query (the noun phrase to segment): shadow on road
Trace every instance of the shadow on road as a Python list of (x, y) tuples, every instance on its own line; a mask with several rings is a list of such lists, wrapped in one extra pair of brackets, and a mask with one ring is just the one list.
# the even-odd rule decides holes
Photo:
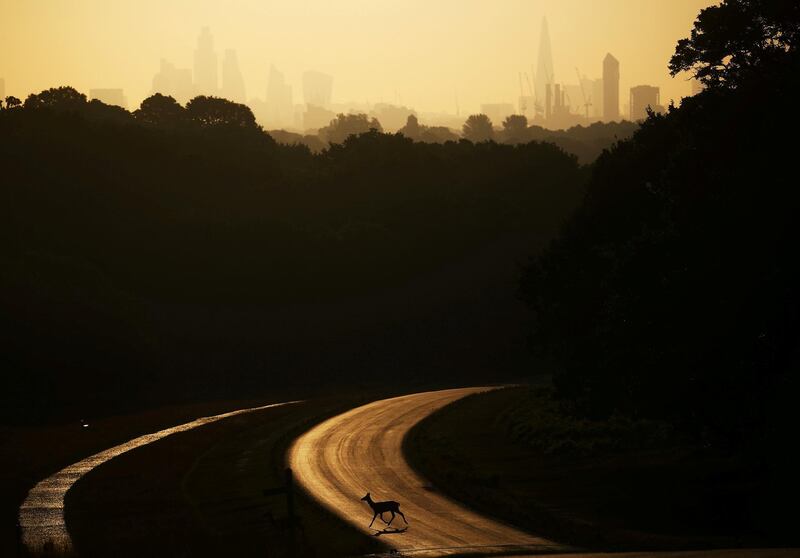
[(388, 528), (388, 527), (380, 530), (376, 530), (376, 532), (372, 535), (377, 537), (382, 535), (393, 534), (400, 534), (405, 533), (408, 529), (408, 527), (398, 528), (400, 529), (394, 528)]

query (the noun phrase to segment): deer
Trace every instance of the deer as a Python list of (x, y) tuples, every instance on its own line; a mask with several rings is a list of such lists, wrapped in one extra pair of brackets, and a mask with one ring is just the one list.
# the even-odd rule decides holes
[[(360, 500), (366, 501), (374, 513), (372, 520), (369, 525), (371, 528), (377, 516), (380, 516), (381, 519), (388, 527), (395, 518), (397, 513), (400, 515), (405, 523), (408, 524), (408, 523), (404, 515), (399, 509), (399, 503), (395, 501), (387, 501), (377, 502), (373, 501), (369, 492)], [(382, 515), (387, 512), (391, 513), (391, 519), (387, 522)]]

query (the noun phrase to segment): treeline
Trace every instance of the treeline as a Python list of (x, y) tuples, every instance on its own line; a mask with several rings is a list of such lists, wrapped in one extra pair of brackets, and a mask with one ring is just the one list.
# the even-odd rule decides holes
[[(410, 115), (405, 126), (397, 131), (402, 135), (417, 142), (432, 143), (445, 143), (463, 138), (476, 143), (487, 141), (514, 145), (533, 141), (553, 143), (568, 153), (575, 155), (581, 164), (590, 164), (605, 150), (617, 142), (630, 137), (640, 125), (629, 121), (609, 122), (597, 122), (587, 126), (577, 126), (564, 130), (549, 130), (529, 123), (525, 115), (509, 115), (498, 127), (484, 113), (469, 116), (459, 134), (444, 126), (428, 126), (420, 123), (416, 115)], [(332, 143), (341, 143), (349, 136), (368, 132), (371, 128), (382, 131), (381, 122), (364, 114), (341, 114), (316, 134), (303, 135), (282, 130), (270, 130), (270, 134), (280, 143), (305, 145), (317, 153)]]
[[(796, 144), (790, 139), (800, 124), (796, 111), (789, 109), (800, 82), (798, 39), (800, 16), (795, 2), (732, 0), (702, 11), (691, 38), (680, 42), (670, 67), (673, 72), (692, 70), (705, 82), (706, 90), (663, 115), (652, 114), (632, 139), (620, 143), (602, 155), (594, 165), (583, 204), (551, 247), (528, 266), (521, 291), (535, 315), (534, 337), (537, 348), (554, 357), (560, 365), (555, 380), (559, 396), (576, 412), (592, 416), (622, 415), (666, 420), (708, 444), (732, 448), (779, 448), (787, 444), (797, 397), (800, 359), (800, 265), (797, 248), (800, 237)], [(779, 456), (771, 465), (782, 466)]]
[[(364, 381), (372, 370), (357, 369), (382, 358), (368, 337), (338, 338), (335, 305), (372, 292), (381, 301), (391, 300), (391, 289), (479, 251), (514, 243), (534, 246), (551, 237), (582, 195), (585, 172), (575, 157), (548, 143), (505, 145), (464, 141), (428, 144), (371, 130), (315, 154), (303, 146), (283, 146), (258, 127), (248, 108), (221, 99), (198, 97), (184, 106), (157, 94), (132, 113), (89, 100), (73, 89), (64, 87), (41, 92), (0, 111), (0, 174), (0, 241), (4, 247), (0, 264), (1, 325), (8, 334), (0, 360), (7, 379), (0, 397), (4, 420), (42, 420), (202, 394), (218, 397), (289, 385), (320, 385)], [(432, 330), (458, 340), (457, 319), (444, 313)], [(473, 278), (455, 275), (441, 298)], [(388, 359), (398, 360), (422, 352), (409, 345)], [(396, 324), (387, 323), (381, 342), (388, 345)], [(347, 365), (335, 359), (347, 352)]]
[[(442, 144), (466, 139), (475, 143), (490, 141), (513, 145), (535, 141), (555, 144), (566, 152), (576, 156), (580, 164), (590, 164), (604, 151), (619, 141), (630, 138), (639, 127), (638, 123), (628, 121), (610, 122), (595, 122), (588, 126), (579, 125), (565, 130), (549, 130), (537, 125), (530, 125), (525, 115), (510, 115), (501, 123), (493, 123), (485, 114), (476, 114), (468, 117), (459, 133), (444, 126), (428, 126), (420, 123), (416, 115), (410, 115), (405, 126), (398, 131), (403, 136), (417, 142)], [(143, 101), (141, 107), (131, 113), (120, 107), (106, 105), (98, 100), (87, 101), (84, 95), (68, 87), (60, 87), (29, 96), (24, 103), (15, 97), (7, 97), (6, 108), (39, 108), (51, 106), (79, 108), (81, 112), (91, 118), (121, 122), (133, 120), (154, 126), (174, 128), (191, 124), (229, 123), (251, 128), (258, 127), (252, 112), (247, 106), (219, 98), (201, 96), (191, 100), (184, 107), (172, 98), (157, 93)], [(334, 144), (342, 144), (349, 136), (363, 134), (371, 131), (384, 132), (379, 119), (363, 114), (339, 114), (326, 126), (313, 133), (302, 134), (283, 130), (269, 130), (268, 134), (279, 143), (292, 146), (303, 145), (316, 154)], [(0, 110), (4, 104), (0, 98)]]

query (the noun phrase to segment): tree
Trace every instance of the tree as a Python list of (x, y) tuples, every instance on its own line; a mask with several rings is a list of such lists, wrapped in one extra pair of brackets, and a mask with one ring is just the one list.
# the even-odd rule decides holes
[[(797, 219), (800, 197), (793, 183), (782, 177), (794, 175), (795, 146), (771, 131), (797, 129), (798, 115), (787, 110), (800, 83), (800, 63), (792, 53), (791, 31), (776, 33), (784, 48), (783, 52), (755, 41), (735, 55), (712, 54), (712, 44), (726, 49), (752, 26), (769, 33), (783, 24), (769, 21), (766, 8), (787, 7), (787, 3), (730, 1), (702, 12), (693, 36), (696, 58), (712, 87), (664, 114), (648, 117), (631, 139), (615, 144), (593, 164), (583, 204), (545, 254), (533, 262), (524, 274), (522, 294), (534, 312), (532, 339), (560, 363), (553, 380), (559, 392), (589, 414), (622, 413), (666, 419), (700, 436), (716, 435), (727, 444), (750, 437), (750, 442), (778, 423), (772, 414), (776, 395), (795, 400), (797, 385), (797, 335), (800, 312), (800, 268), (794, 255), (800, 232)], [(675, 54), (679, 59), (690, 45), (683, 43)], [(730, 57), (724, 68), (712, 62)], [(699, 40), (698, 29), (708, 34)]]
[(449, 141), (456, 142), (460, 139), (457, 134), (445, 126), (425, 126), (418, 140), (427, 143), (445, 143)]
[(464, 138), (474, 142), (479, 142), (492, 140), (494, 136), (493, 126), (491, 121), (486, 114), (476, 114), (468, 117), (462, 129)]
[(505, 140), (510, 143), (517, 143), (525, 141), (528, 123), (526, 115), (513, 114), (506, 117), (502, 124), (503, 125)]
[(342, 144), (349, 136), (362, 134), (374, 130), (382, 133), (382, 127), (376, 118), (370, 118), (365, 114), (339, 114), (328, 126), (319, 130), (319, 136), (325, 141), (331, 143)]
[(405, 126), (399, 130), (400, 133), (409, 138), (416, 140), (420, 137), (421, 129), (417, 116), (412, 114), (407, 117), (407, 121)]
[(86, 96), (73, 88), (68, 86), (48, 89), (37, 94), (32, 94), (27, 97), (24, 104), (25, 108), (39, 109), (46, 108), (63, 111), (78, 111), (85, 108), (87, 101)]
[(689, 37), (680, 40), (670, 61), (669, 68), (673, 76), (682, 71), (690, 71), (707, 86), (735, 87), (748, 74), (771, 72), (781, 72), (786, 57), (796, 57), (800, 33), (800, 4), (794, 0), (725, 0), (719, 5), (706, 8), (700, 12)]
[(22, 104), (21, 100), (13, 96), (9, 96), (5, 98), (6, 107), (7, 109), (11, 109), (20, 107)]
[(142, 101), (139, 109), (134, 112), (134, 117), (139, 121), (145, 124), (158, 127), (167, 127), (172, 128), (186, 121), (186, 110), (172, 97), (157, 93)]
[(185, 110), (189, 121), (204, 127), (238, 127), (246, 129), (257, 129), (256, 120), (250, 108), (245, 105), (233, 102), (222, 98), (203, 96), (198, 96), (188, 102)]
[(83, 107), (82, 112), (87, 118), (91, 120), (108, 122), (113, 121), (120, 123), (130, 122), (133, 119), (131, 113), (119, 106), (106, 104), (97, 99), (92, 99)]

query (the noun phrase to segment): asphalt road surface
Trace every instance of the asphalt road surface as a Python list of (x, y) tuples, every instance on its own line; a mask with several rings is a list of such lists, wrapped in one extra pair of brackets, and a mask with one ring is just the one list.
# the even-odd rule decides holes
[[(410, 468), (402, 453), (402, 439), (411, 427), (436, 410), (464, 396), (492, 388), (464, 388), (421, 393), (379, 401), (351, 410), (318, 425), (296, 440), (289, 452), (289, 462), (299, 483), (323, 505), (365, 533), (384, 536), (390, 546), (401, 551), (437, 555), (474, 553), (564, 551), (566, 547), (482, 516), (432, 490), (426, 481)], [(371, 530), (368, 526), (373, 514), (367, 504), (360, 500), (368, 491), (376, 501), (397, 500), (408, 521), (408, 529), (399, 533), (381, 533), (386, 526), (377, 518)], [(390, 527), (402, 529), (406, 526), (398, 515)]]
[(72, 551), (72, 542), (64, 521), (64, 498), (67, 491), (83, 476), (96, 467), (124, 453), (174, 434), (186, 431), (224, 419), (289, 403), (276, 404), (244, 409), (207, 417), (202, 417), (190, 422), (139, 437), (86, 458), (63, 469), (36, 484), (29, 492), (19, 510), (18, 521), (21, 541), (27, 551), (34, 555), (55, 551), (69, 555)]

